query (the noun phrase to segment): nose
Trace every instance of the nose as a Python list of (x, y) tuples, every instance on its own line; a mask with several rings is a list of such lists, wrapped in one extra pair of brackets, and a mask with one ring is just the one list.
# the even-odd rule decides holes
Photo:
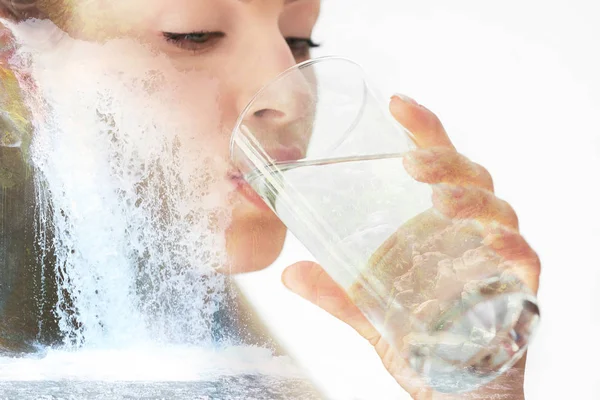
[[(261, 38), (255, 38), (251, 46), (247, 44), (243, 46), (246, 53), (244, 59), (243, 69), (240, 75), (241, 81), (238, 88), (237, 104), (238, 114), (244, 111), (249, 103), (260, 89), (283, 72), (295, 65), (295, 60), (285, 40), (278, 31), (274, 32), (262, 32)], [(262, 98), (252, 104), (252, 111), (259, 117), (280, 117), (286, 112), (283, 110), (279, 110), (274, 104), (270, 104)]]
[[(301, 70), (291, 69), (296, 63), (286, 42), (278, 33), (275, 40), (264, 50), (252, 65), (247, 66), (244, 89), (238, 98), (238, 109), (242, 119), (241, 125), (245, 131), (252, 134), (260, 144), (264, 151), (273, 161), (288, 161), (302, 158), (306, 148), (314, 112), (314, 102), (310, 82)], [(288, 71), (284, 76), (280, 76), (284, 71)]]
[(259, 128), (270, 135), (278, 134), (280, 141), (286, 142), (292, 139), (298, 139), (298, 123), (312, 121), (314, 114), (314, 100), (310, 84), (304, 75), (304, 71), (297, 69), (289, 69), (275, 80), (268, 81), (253, 97), (243, 113), (243, 120), (248, 126), (253, 126), (255, 130)]

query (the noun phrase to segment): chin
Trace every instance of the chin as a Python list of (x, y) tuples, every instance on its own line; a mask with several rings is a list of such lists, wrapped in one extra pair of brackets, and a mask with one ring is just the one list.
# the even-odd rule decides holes
[(282, 250), (287, 230), (285, 226), (270, 209), (259, 208), (247, 202), (242, 202), (234, 208), (231, 222), (226, 232), (226, 241), (229, 263), (224, 272), (233, 274), (257, 271), (265, 268), (272, 264), (278, 257)]

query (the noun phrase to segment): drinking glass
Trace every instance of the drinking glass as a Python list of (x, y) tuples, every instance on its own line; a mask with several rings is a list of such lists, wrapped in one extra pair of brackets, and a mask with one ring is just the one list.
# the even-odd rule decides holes
[(290, 68), (260, 90), (239, 117), (231, 138), (231, 158), (244, 180), (263, 200), (342, 288), (398, 355), (405, 358), (423, 381), (436, 391), (448, 393), (470, 391), (494, 379), (509, 369), (523, 355), (539, 322), (539, 311), (535, 297), (511, 266), (484, 243), (486, 225), (476, 220), (447, 218), (432, 206), (432, 185), (416, 181), (405, 169), (403, 159), (409, 151), (416, 148), (410, 132), (393, 119), (376, 90), (369, 84), (361, 67), (350, 60), (339, 57), (325, 57), (308, 61)]

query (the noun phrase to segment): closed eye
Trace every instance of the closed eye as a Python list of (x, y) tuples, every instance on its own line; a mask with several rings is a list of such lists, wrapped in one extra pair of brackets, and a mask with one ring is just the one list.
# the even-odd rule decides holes
[(200, 32), (182, 33), (163, 32), (163, 35), (166, 41), (177, 46), (177, 47), (194, 52), (199, 52), (208, 49), (216, 44), (221, 39), (225, 37), (225, 33), (221, 32), (214, 32), (198, 31)]
[(295, 58), (307, 58), (309, 55), (311, 49), (320, 47), (320, 44), (316, 43), (310, 38), (287, 37), (286, 41), (292, 52)]

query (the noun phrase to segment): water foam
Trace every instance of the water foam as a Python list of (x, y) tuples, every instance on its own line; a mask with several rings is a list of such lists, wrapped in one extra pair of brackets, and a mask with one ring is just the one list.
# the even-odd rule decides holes
[[(201, 132), (216, 125), (192, 120), (181, 103), (181, 92), (189, 89), (190, 77), (174, 69), (167, 60), (131, 41), (117, 40), (103, 45), (77, 41), (62, 35), (51, 23), (36, 21), (37, 26), (21, 30), (23, 45), (12, 61), (33, 77), (36, 89), (27, 101), (33, 111), (35, 132), (31, 148), (31, 162), (36, 172), (40, 229), (52, 233), (59, 301), (55, 310), (66, 345), (101, 347), (151, 340), (168, 343), (207, 343), (213, 328), (212, 316), (221, 305), (225, 281), (214, 269), (226, 262), (224, 231), (230, 217), (230, 210), (224, 205), (228, 189), (221, 178), (224, 162), (211, 152), (210, 132)], [(205, 77), (193, 81), (201, 98), (201, 90), (214, 91), (216, 83)], [(206, 137), (206, 150), (200, 143)], [(212, 109), (205, 114), (215, 116)]]
[(41, 354), (15, 358), (0, 358), (0, 381), (37, 381), (41, 380), (56, 381), (66, 379), (85, 381), (126, 381), (133, 382), (156, 381), (209, 381), (225, 376), (232, 376), (244, 374), (258, 374), (276, 377), (296, 379), (304, 377), (288, 356), (275, 356), (267, 349), (249, 346), (233, 346), (223, 350), (215, 350), (196, 346), (174, 345), (159, 346), (154, 343), (142, 343), (125, 349), (81, 349), (77, 351), (49, 350)]

